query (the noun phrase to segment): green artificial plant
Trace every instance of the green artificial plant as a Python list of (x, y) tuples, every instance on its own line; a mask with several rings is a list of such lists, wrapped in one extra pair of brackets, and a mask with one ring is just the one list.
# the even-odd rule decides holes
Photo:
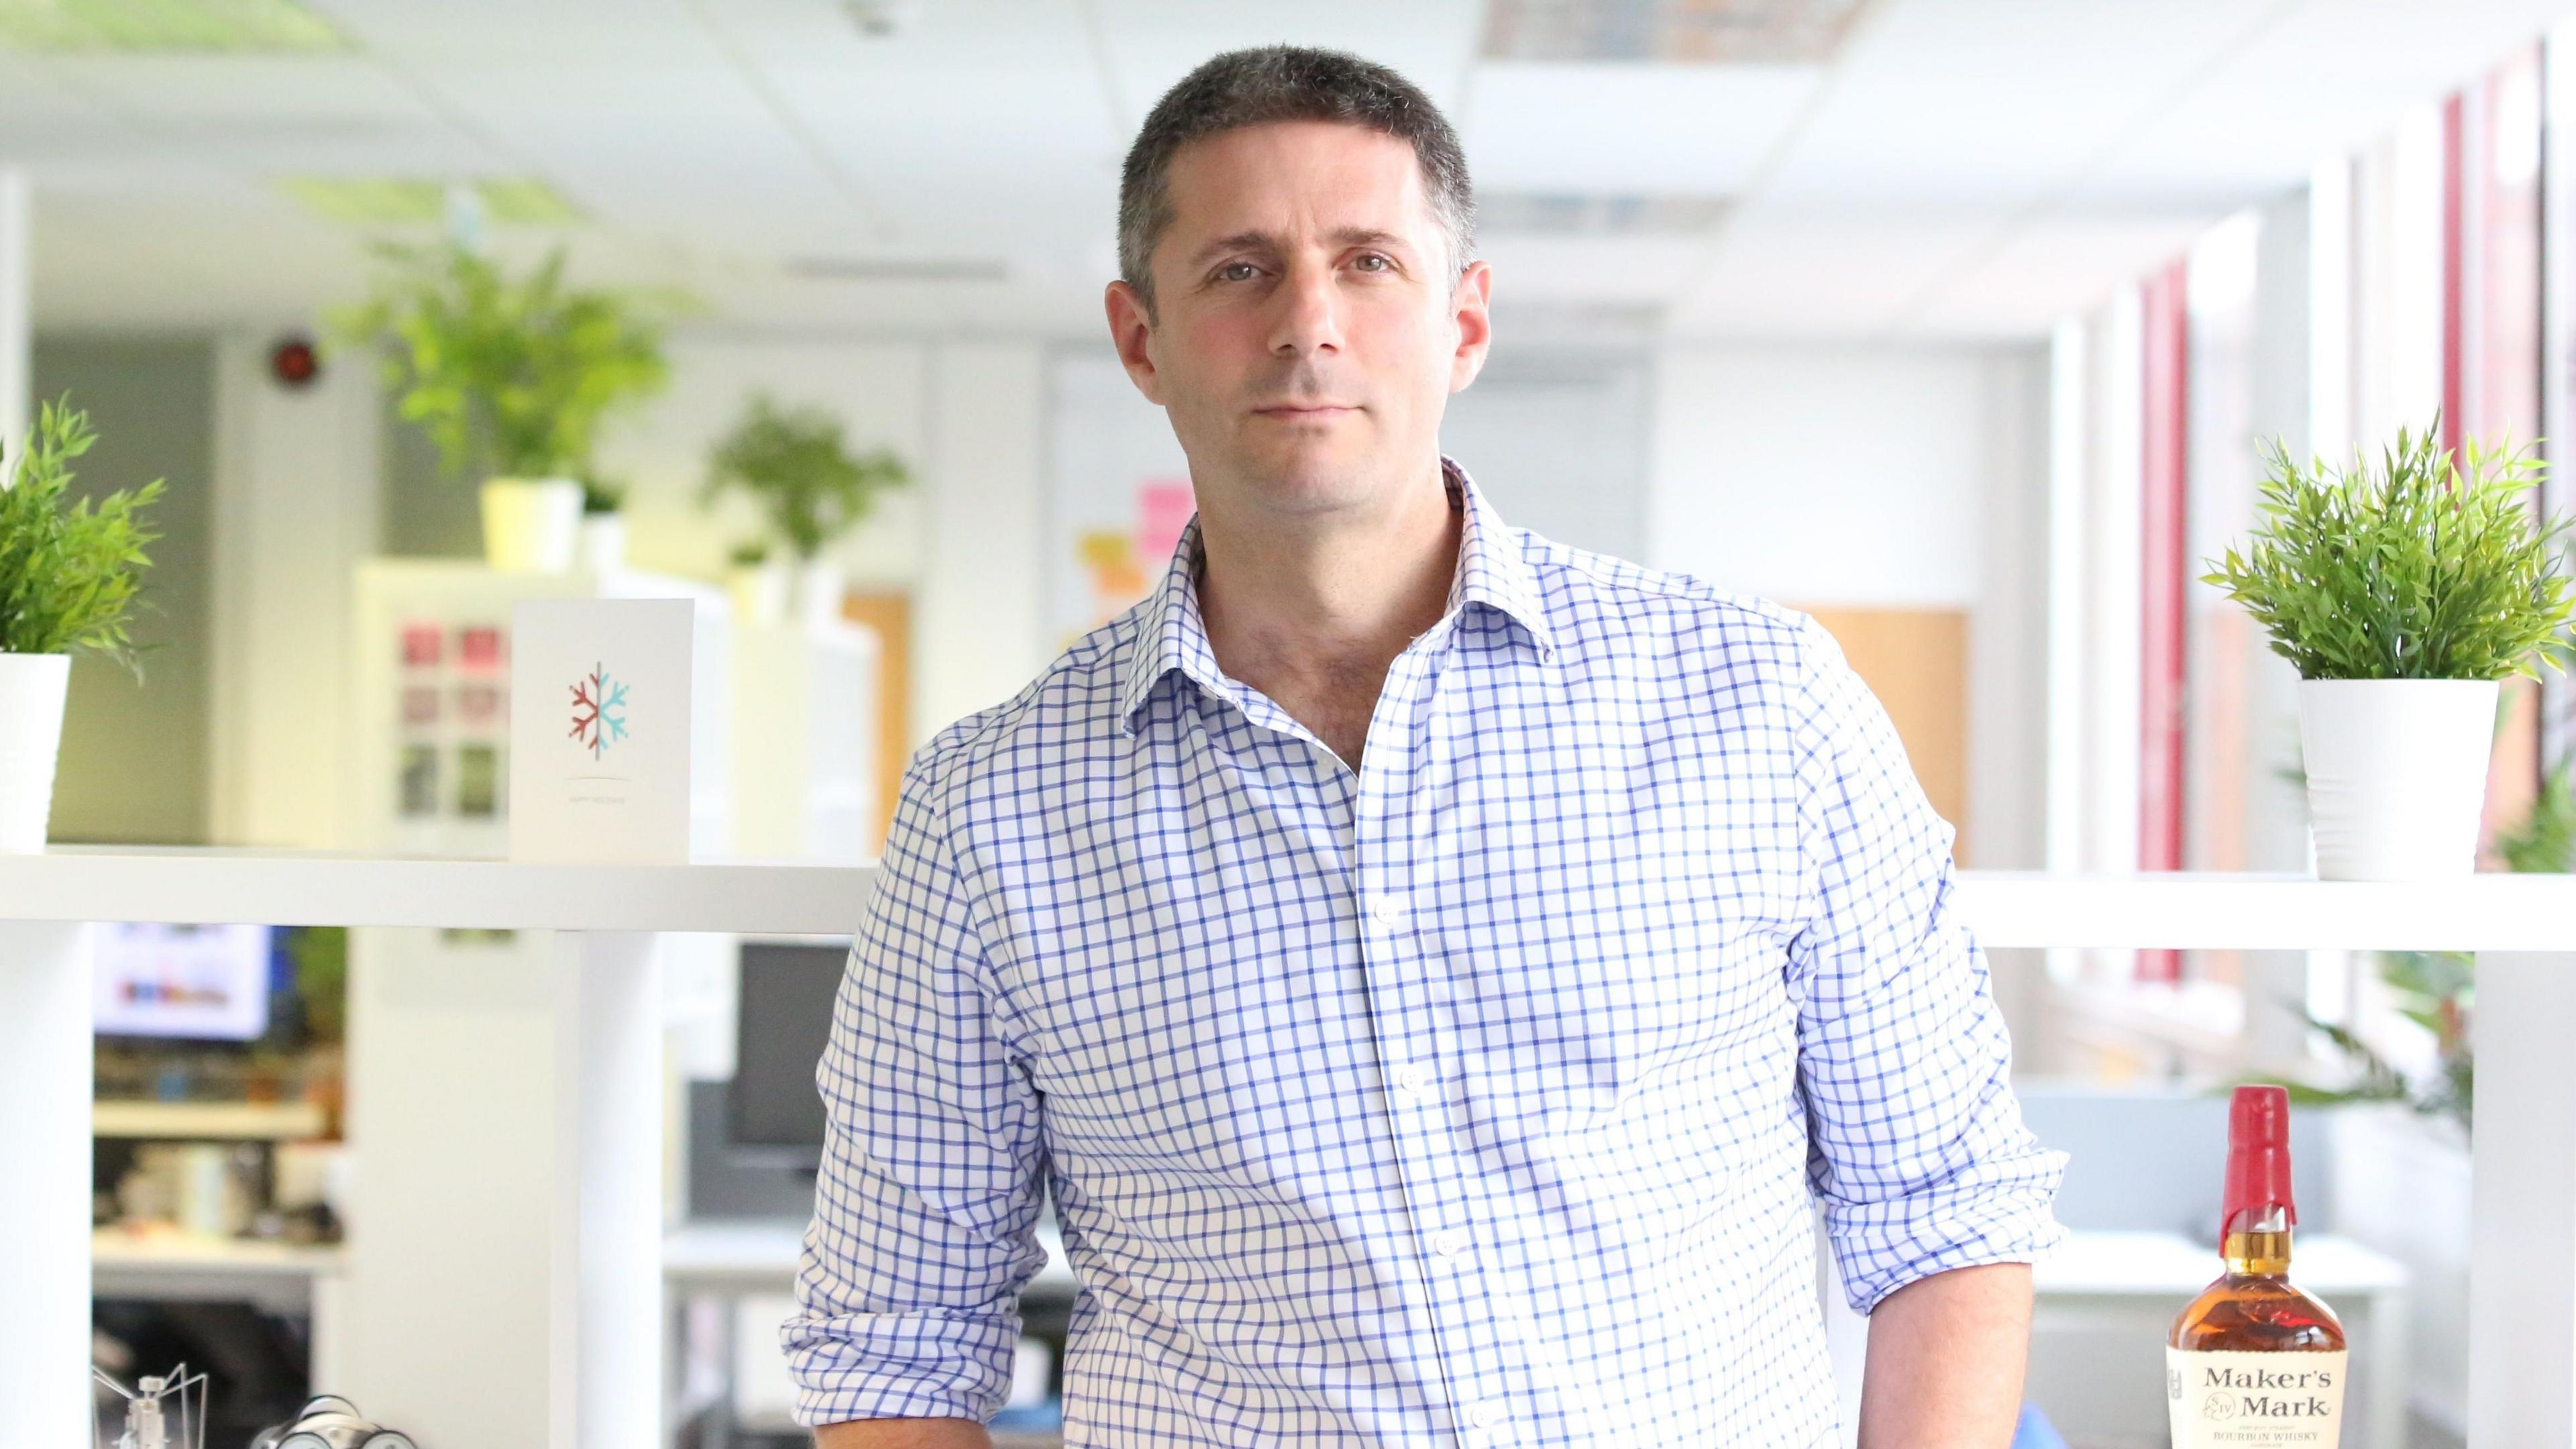
[(345, 340), (382, 346), (382, 374), (397, 398), (397, 415), (420, 426), (435, 445), (446, 473), (460, 479), (576, 477), (584, 474), (603, 418), (662, 389), (669, 375), (662, 349), (672, 302), (658, 303), (641, 293), (571, 287), (564, 279), (566, 256), (560, 248), (524, 277), (453, 241), (426, 245), (387, 244), (378, 249), (385, 267), (370, 301), (341, 315), (337, 331)]
[(140, 677), (139, 654), (126, 629), (144, 570), (150, 566), (144, 547), (160, 538), (142, 514), (163, 495), (164, 481), (67, 503), (74, 475), (72, 466), (97, 440), (86, 413), (71, 407), (67, 398), (44, 404), (19, 460), (0, 459), (0, 653), (50, 654), (84, 650), (112, 659)]
[(881, 449), (855, 457), (848, 451), (841, 422), (818, 408), (781, 409), (769, 398), (761, 395), (715, 450), (701, 500), (711, 504), (727, 492), (743, 492), (760, 508), (772, 536), (800, 561), (808, 561), (868, 516), (881, 492), (909, 485), (911, 473), (893, 452)]
[(2533, 453), (2466, 444), (2464, 462), (2437, 448), (2438, 419), (2420, 436), (2403, 430), (2375, 467), (2358, 454), (2345, 469), (2293, 463), (2277, 438), (2267, 444), (2257, 524), (2242, 555), (2232, 546), (2201, 581), (2221, 587), (2266, 629), (2274, 651), (2294, 662), (2304, 680), (2538, 678), (2537, 662), (2561, 667), (2546, 647), (2565, 629), (2576, 600), (2559, 568), (2561, 537), (2571, 520), (2535, 521), (2528, 498), (2543, 468)]

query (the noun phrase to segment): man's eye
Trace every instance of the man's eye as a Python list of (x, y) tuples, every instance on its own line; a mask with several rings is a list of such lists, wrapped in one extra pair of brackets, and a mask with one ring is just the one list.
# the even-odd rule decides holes
[(1222, 280), (1246, 280), (1259, 269), (1245, 262), (1234, 262), (1220, 268), (1217, 275)]
[(1368, 253), (1356, 259), (1359, 264), (1375, 263), (1382, 264), (1378, 267), (1364, 268), (1370, 270), (1380, 270), (1391, 269), (1393, 265), (1392, 260), (1382, 254)]

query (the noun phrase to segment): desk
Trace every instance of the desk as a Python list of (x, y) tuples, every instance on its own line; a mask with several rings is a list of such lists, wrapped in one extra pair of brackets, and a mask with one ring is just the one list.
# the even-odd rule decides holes
[(248, 1301), (270, 1312), (304, 1314), (315, 1312), (317, 1281), (337, 1281), (346, 1275), (346, 1255), (339, 1245), (305, 1245), (213, 1239), (177, 1233), (140, 1236), (112, 1228), (94, 1233), (90, 1252), (94, 1295), (174, 1301)]
[[(792, 1291), (805, 1223), (785, 1220), (696, 1220), (671, 1229), (664, 1237), (663, 1258), (666, 1280), (675, 1289), (716, 1293), (775, 1293)], [(1058, 1231), (1052, 1222), (1041, 1222), (1036, 1236), (1048, 1259), (1030, 1283), (1028, 1292), (1071, 1295), (1077, 1286)]]

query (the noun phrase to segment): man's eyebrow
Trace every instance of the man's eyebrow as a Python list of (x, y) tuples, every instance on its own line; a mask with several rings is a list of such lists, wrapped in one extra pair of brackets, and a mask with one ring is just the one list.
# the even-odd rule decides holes
[[(1277, 252), (1285, 249), (1282, 239), (1275, 234), (1261, 231), (1244, 231), (1216, 239), (1203, 246), (1192, 257), (1188, 265), (1194, 268), (1225, 252), (1242, 249)], [(1342, 246), (1368, 245), (1406, 249), (1410, 246), (1401, 235), (1381, 229), (1354, 227), (1342, 227), (1328, 234), (1331, 241)]]

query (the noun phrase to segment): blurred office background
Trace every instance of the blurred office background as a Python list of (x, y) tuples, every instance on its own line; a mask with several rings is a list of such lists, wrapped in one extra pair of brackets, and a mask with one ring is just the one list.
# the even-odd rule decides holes
[[(2335, 456), (2441, 417), (2445, 439), (2566, 436), (2576, 327), (2576, 37), (2567, 0), (1170, 0), (0, 0), (0, 437), (21, 437), (34, 400), (70, 395), (104, 435), (80, 472), (98, 491), (165, 477), (140, 683), (99, 660), (75, 668), (54, 839), (499, 854), (507, 601), (527, 593), (692, 588), (726, 627), (699, 660), (722, 729), (703, 757), (708, 851), (860, 858), (875, 849), (903, 757), (950, 719), (1008, 696), (1071, 638), (1141, 595), (1189, 508), (1185, 464), (1104, 341), (1118, 160), (1152, 100), (1211, 53), (1277, 39), (1342, 46), (1401, 68), (1450, 112), (1469, 148), (1495, 280), (1493, 360), (1451, 407), (1443, 440), (1517, 524), (1816, 612), (1881, 694), (1968, 868), (2305, 870), (2292, 670), (2198, 574), (2251, 523), (2261, 439)], [(98, 1290), (105, 1361), (214, 1360), (244, 1424), (311, 1387), (401, 1388), (420, 1323), (464, 1338), (490, 1302), (443, 1306), (415, 1245), (472, 1229), (476, 1156), (510, 1133), (512, 1093), (545, 1079), (510, 940), (281, 930), (173, 940), (135, 927), (101, 966), (179, 949), (240, 983), (233, 1009), (101, 1018)], [(2437, 1080), (2460, 1052), (2417, 986), (2444, 965), (2315, 953), (1994, 953), (2033, 1125), (2077, 1156), (2064, 1207), (2081, 1249), (2043, 1281), (2031, 1396), (2078, 1446), (2162, 1445), (2162, 1325), (2207, 1275), (2223, 1133), (2209, 1089), (2251, 1072), (2348, 1085), (2358, 1059), (2303, 1018), (2346, 1027), (2407, 1081)], [(594, 460), (623, 532), (542, 577), (487, 567), (475, 487), (452, 476), (335, 320), (381, 276), (378, 244), (445, 241), (522, 274), (559, 250), (573, 283), (675, 298), (666, 391), (609, 423)], [(671, 973), (673, 1436), (713, 1444), (784, 1432), (774, 1346), (816, 1127), (796, 1095), (836, 943), (699, 941)], [(2367, 1330), (2375, 1392), (2347, 1444), (2456, 1445), (2465, 1383), (2466, 1115), (2398, 1105), (2310, 1112), (2301, 1167), (2320, 1290)], [(763, 532), (742, 499), (702, 500), (714, 448), (759, 397), (827, 420), (910, 475), (806, 571), (737, 556)], [(2569, 707), (2556, 682), (2511, 687), (2489, 794), (2492, 868), (2542, 864)], [(1064, 1280), (1033, 1296), (1020, 1414), (1043, 1435)], [(448, 1443), (515, 1443), (449, 1405)]]

